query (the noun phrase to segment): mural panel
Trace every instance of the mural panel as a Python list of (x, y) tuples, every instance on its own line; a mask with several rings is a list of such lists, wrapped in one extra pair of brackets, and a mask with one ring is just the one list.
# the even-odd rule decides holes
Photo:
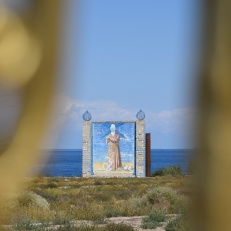
[(95, 175), (108, 175), (113, 174), (111, 175), (129, 174), (127, 175), (135, 174), (135, 126), (135, 122), (92, 122), (92, 159), (93, 163), (92, 168), (92, 173)]

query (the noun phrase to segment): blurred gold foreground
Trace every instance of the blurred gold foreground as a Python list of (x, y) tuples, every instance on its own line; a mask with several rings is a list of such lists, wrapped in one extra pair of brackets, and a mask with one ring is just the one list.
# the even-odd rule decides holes
[(0, 198), (4, 200), (9, 195), (16, 190), (19, 190), (21, 177), (26, 175), (37, 158), (35, 151), (38, 146), (43, 134), (47, 121), (50, 108), (52, 91), (54, 84), (54, 79), (56, 67), (57, 49), (57, 34), (60, 4), (60, 0), (35, 0), (31, 9), (22, 16), (17, 15), (2, 7), (0, 9), (0, 84), (9, 87), (16, 89), (20, 88), (23, 92), (24, 100), (23, 111), (13, 140), (10, 146), (0, 157)]
[(216, 1), (207, 1), (206, 36), (205, 41), (206, 43), (204, 69), (202, 74), (201, 87), (199, 127), (200, 155), (200, 171), (198, 175), (199, 181), (198, 209), (197, 213), (199, 220), (197, 230), (206, 231), (231, 230), (231, 221), (230, 217), (231, 211), (231, 1), (222, 0)]
[[(51, 98), (56, 67), (57, 53), (57, 34), (59, 23), (60, 0), (35, 0), (33, 6), (28, 13), (20, 17), (2, 8), (0, 10), (0, 84), (23, 90), (25, 100), (22, 115), (13, 141), (7, 151), (0, 156), (0, 199), (4, 199), (13, 192), (20, 189), (20, 178), (30, 171), (31, 164), (37, 160), (35, 151), (43, 135), (51, 105)], [(204, 65), (201, 82), (199, 128), (200, 164), (198, 182), (198, 201), (196, 230), (206, 231), (231, 230), (231, 186), (230, 182), (231, 178), (231, 28), (231, 1), (225, 0), (207, 1), (206, 30), (206, 44)]]

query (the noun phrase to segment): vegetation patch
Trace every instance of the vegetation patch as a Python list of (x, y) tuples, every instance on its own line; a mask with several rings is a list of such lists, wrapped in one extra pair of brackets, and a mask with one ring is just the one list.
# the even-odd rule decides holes
[(176, 165), (172, 166), (168, 166), (161, 168), (158, 169), (153, 173), (152, 174), (153, 177), (158, 176), (164, 176), (168, 175), (175, 176), (180, 175), (181, 177), (182, 173), (182, 169), (179, 165)]
[(18, 202), (18, 206), (23, 207), (23, 206), (27, 207), (34, 206), (39, 207), (45, 209), (49, 209), (49, 205), (50, 206), (46, 199), (45, 199), (41, 196), (31, 191), (26, 191), (19, 193), (17, 200)]
[[(109, 217), (126, 216), (145, 216), (153, 214), (157, 212), (164, 214), (173, 213), (182, 214), (187, 207), (189, 191), (191, 190), (190, 179), (181, 177), (161, 176), (163, 177), (141, 178), (79, 178), (45, 177), (41, 176), (30, 178), (25, 178), (24, 182), (29, 185), (27, 191), (19, 193), (17, 202), (7, 204), (0, 210), (9, 212), (7, 216), (0, 216), (0, 222), (3, 224), (17, 224), (17, 227), (28, 227), (23, 230), (30, 230), (30, 225), (36, 223), (60, 225), (63, 227), (69, 225), (74, 230), (78, 230), (72, 225), (72, 221), (85, 220), (92, 221), (98, 228), (98, 224), (104, 223), (105, 218)], [(47, 187), (54, 183), (57, 187)], [(39, 226), (39, 229), (45, 228), (43, 226)], [(86, 229), (90, 227), (82, 227)]]
[(141, 228), (146, 229), (154, 229), (161, 226), (161, 222), (165, 222), (166, 220), (166, 216), (163, 214), (156, 211), (157, 212), (151, 213), (148, 217), (144, 217), (142, 220)]
[(167, 231), (184, 231), (188, 230), (187, 231), (191, 230), (191, 228), (189, 224), (189, 220), (187, 216), (183, 215), (181, 216), (180, 216), (173, 220), (168, 223), (165, 229)]
[(83, 225), (77, 226), (71, 223), (66, 224), (54, 227), (54, 226), (47, 224), (34, 224), (32, 221), (28, 220), (29, 221), (22, 221), (18, 223), (11, 228), (12, 231), (27, 231), (31, 230), (36, 231), (48, 231), (46, 230), (53, 231), (134, 231), (134, 229), (130, 226), (122, 223), (116, 224), (112, 223), (104, 225), (106, 226), (88, 225)]
[(147, 201), (154, 206), (155, 206), (156, 209), (160, 209), (166, 213), (179, 214), (183, 213), (187, 207), (188, 205), (188, 199), (184, 195), (180, 195), (177, 191), (169, 187), (157, 187), (153, 189), (150, 189), (147, 193)]

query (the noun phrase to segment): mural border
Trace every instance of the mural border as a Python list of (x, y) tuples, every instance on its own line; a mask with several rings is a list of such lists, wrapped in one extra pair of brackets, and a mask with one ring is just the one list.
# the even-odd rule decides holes
[(94, 176), (104, 176), (102, 175), (104, 174), (100, 175), (96, 173), (94, 173), (94, 165), (93, 148), (93, 125), (96, 124), (112, 124), (125, 123), (129, 123), (134, 124), (134, 171), (130, 174), (124, 174), (124, 175), (116, 173), (113, 174), (112, 172), (108, 173), (104, 173), (105, 176), (108, 177), (134, 177), (136, 174), (136, 121), (128, 120), (130, 121), (121, 121), (110, 120), (106, 121), (92, 121), (91, 124), (91, 175)]
[[(145, 120), (121, 120), (123, 121), (110, 120), (104, 121), (106, 120), (102, 121), (83, 121), (83, 142), (82, 165), (82, 176), (85, 177), (141, 177), (145, 177), (146, 175), (146, 141), (145, 124)], [(99, 175), (95, 175), (93, 171), (93, 129), (92, 131), (93, 124), (97, 124), (95, 123), (135, 123), (135, 138), (134, 142), (135, 147), (134, 166), (134, 173), (128, 176), (127, 174), (126, 176), (120, 175), (105, 174)]]

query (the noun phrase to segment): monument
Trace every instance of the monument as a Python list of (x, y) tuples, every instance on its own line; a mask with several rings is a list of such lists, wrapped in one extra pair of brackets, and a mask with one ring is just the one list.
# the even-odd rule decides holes
[(145, 113), (141, 110), (136, 114), (137, 120), (135, 121), (91, 121), (92, 117), (90, 113), (87, 110), (83, 115), (83, 143), (82, 148), (83, 152), (82, 159), (82, 176), (85, 177), (145, 177), (146, 173), (146, 157), (145, 142), (146, 144), (145, 135)]

